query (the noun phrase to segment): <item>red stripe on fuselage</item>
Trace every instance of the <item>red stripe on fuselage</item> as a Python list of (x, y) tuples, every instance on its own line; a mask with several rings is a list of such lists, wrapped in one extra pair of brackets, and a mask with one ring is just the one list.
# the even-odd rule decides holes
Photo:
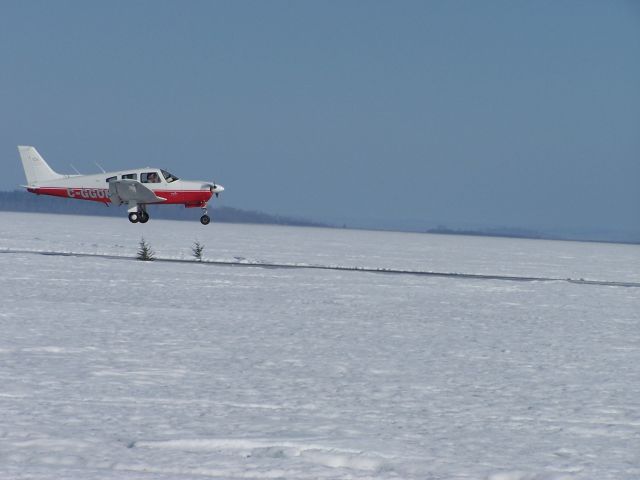
[(161, 204), (183, 204), (186, 206), (204, 206), (211, 198), (213, 194), (210, 190), (154, 190), (155, 195), (167, 200)]
[(34, 188), (27, 188), (28, 191), (39, 195), (46, 195), (67, 198), (71, 198), (83, 200), (96, 201), (104, 203), (110, 203), (110, 199), (108, 197), (108, 189), (90, 188), (73, 188), (51, 187), (36, 187)]
[[(26, 189), (31, 193), (83, 200), (95, 201), (103, 203), (109, 203), (111, 202), (108, 196), (108, 189), (92, 188), (73, 188), (51, 187), (32, 187)], [(209, 201), (212, 196), (212, 192), (208, 190), (153, 190), (155, 195), (166, 200), (163, 202), (158, 202), (158, 204), (183, 204), (186, 206), (203, 206)]]

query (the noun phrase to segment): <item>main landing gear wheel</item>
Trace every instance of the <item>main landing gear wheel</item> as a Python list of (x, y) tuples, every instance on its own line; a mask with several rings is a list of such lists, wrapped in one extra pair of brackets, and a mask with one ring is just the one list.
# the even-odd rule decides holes
[(142, 220), (140, 220), (140, 216), (139, 214), (135, 212), (132, 212), (128, 214), (129, 221), (132, 223), (137, 223)]
[(142, 223), (146, 223), (149, 219), (149, 215), (148, 213), (143, 211), (144, 212), (140, 212), (139, 217), (139, 222)]
[(201, 216), (200, 221), (203, 225), (208, 225), (210, 222), (210, 218), (207, 214)]

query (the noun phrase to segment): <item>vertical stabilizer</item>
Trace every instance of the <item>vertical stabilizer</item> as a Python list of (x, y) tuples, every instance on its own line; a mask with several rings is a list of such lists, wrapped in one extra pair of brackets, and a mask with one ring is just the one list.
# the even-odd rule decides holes
[(57, 173), (49, 166), (34, 147), (30, 146), (18, 146), (18, 150), (22, 161), (28, 185), (31, 185), (58, 179), (65, 177)]

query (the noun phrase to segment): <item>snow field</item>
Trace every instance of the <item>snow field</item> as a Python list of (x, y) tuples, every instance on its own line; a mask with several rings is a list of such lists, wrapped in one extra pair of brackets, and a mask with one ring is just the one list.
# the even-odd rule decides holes
[[(255, 478), (382, 478), (523, 480), (594, 479), (634, 479), (640, 477), (640, 341), (638, 325), (640, 296), (635, 288), (576, 285), (560, 282), (502, 282), (327, 271), (247, 268), (7, 253), (0, 254), (0, 289), (3, 301), (0, 323), (0, 478)], [(205, 242), (207, 255), (316, 263), (322, 255), (337, 264), (349, 264), (357, 257), (342, 235), (361, 237), (362, 264), (377, 266), (376, 255), (384, 256), (385, 266), (404, 267), (416, 238), (392, 234), (398, 257), (376, 251), (376, 243), (386, 234), (336, 231), (335, 242), (315, 239), (316, 230), (250, 226), (212, 225)], [(0, 248), (27, 248), (81, 250), (92, 234), (96, 252), (111, 253), (121, 245), (134, 252), (141, 227), (118, 235), (118, 220), (39, 215), (37, 236), (51, 241), (34, 240), (18, 220), (3, 223)], [(592, 277), (634, 281), (632, 269), (622, 279), (623, 260), (639, 250), (593, 243), (587, 245), (600, 262), (588, 267)], [(183, 222), (165, 222), (144, 234), (155, 249), (179, 258), (192, 230)], [(514, 239), (515, 246), (494, 260), (498, 268), (518, 274), (562, 269), (500, 263), (524, 248)], [(457, 247), (472, 259), (472, 240), (459, 245), (430, 247), (447, 253), (454, 271), (464, 271)], [(491, 239), (473, 239), (483, 258), (489, 258)], [(415, 264), (432, 263), (425, 253)], [(486, 259), (483, 273), (495, 273)], [(539, 242), (541, 250), (555, 242)], [(583, 244), (575, 244), (578, 258)]]

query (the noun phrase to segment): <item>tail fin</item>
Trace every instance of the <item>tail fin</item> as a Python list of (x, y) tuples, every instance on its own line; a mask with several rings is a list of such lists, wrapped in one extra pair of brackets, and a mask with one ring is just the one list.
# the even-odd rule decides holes
[(63, 178), (64, 176), (57, 173), (49, 166), (34, 147), (30, 146), (18, 146), (18, 149), (23, 165), (27, 182), (30, 185), (57, 179)]

